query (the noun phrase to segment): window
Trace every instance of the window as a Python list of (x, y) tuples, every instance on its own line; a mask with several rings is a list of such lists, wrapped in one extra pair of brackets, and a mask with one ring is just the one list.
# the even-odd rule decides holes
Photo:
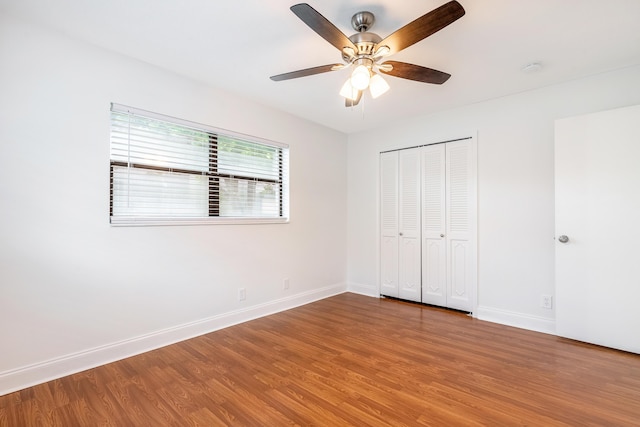
[(111, 106), (110, 194), (110, 223), (119, 225), (234, 222), (286, 222), (288, 218), (288, 146), (169, 117), (115, 104)]

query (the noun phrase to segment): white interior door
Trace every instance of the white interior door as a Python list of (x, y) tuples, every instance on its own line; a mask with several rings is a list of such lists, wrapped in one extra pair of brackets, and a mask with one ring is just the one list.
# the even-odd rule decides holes
[(434, 144), (422, 148), (421, 156), (422, 164), (422, 294), (422, 302), (440, 306), (447, 306), (447, 255), (445, 235), (446, 231), (445, 204), (446, 206), (445, 185), (446, 179), (445, 144)]
[[(638, 308), (640, 295), (640, 106), (557, 120), (555, 134), (556, 272), (556, 327), (558, 335), (633, 352), (640, 353), (640, 312)], [(566, 243), (559, 242), (561, 234), (569, 237)]]
[(468, 139), (423, 147), (422, 155), (422, 302), (473, 312), (476, 281), (475, 229), (474, 224), (476, 220), (475, 207), (475, 174), (472, 141)]
[(399, 258), (399, 298), (414, 301), (421, 301), (421, 270), (420, 219), (421, 206), (420, 187), (420, 161), (419, 148), (399, 151)]
[(399, 291), (398, 278), (399, 274), (398, 267), (399, 252), (398, 239), (399, 228), (398, 207), (398, 152), (381, 153), (380, 160), (381, 202), (381, 235), (380, 250), (381, 286), (380, 293), (384, 295), (395, 297), (399, 297)]
[(446, 148), (446, 226), (447, 266), (447, 307), (468, 311), (473, 311), (473, 294), (476, 284), (475, 268), (476, 263), (474, 230), (475, 216), (475, 173), (470, 140), (462, 140), (445, 144)]

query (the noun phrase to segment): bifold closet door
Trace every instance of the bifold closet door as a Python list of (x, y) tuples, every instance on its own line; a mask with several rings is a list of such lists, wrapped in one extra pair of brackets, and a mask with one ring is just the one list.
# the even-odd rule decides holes
[(475, 180), (469, 139), (423, 147), (421, 155), (422, 171), (421, 179), (422, 185), (422, 302), (467, 311), (473, 311), (473, 286), (475, 286), (475, 252), (473, 242), (473, 235)]
[(382, 153), (380, 162), (381, 181), (381, 294), (413, 301), (421, 301), (421, 260), (420, 227), (420, 158), (418, 149), (410, 149), (401, 151)]
[(381, 294), (394, 297), (473, 312), (475, 297), (476, 275), (475, 226), (476, 217), (475, 204), (475, 179), (474, 154), (471, 138), (439, 144), (384, 153), (380, 156), (381, 184)]
[(445, 211), (446, 201), (446, 171), (445, 144), (437, 144), (424, 147), (421, 152), (422, 172), (422, 264), (422, 302), (442, 306), (447, 306), (447, 256)]
[(446, 143), (446, 205), (445, 209), (446, 221), (446, 229), (445, 234), (447, 249), (447, 307), (467, 311), (473, 311), (473, 301), (476, 279), (475, 223), (476, 219), (476, 183), (474, 163), (472, 159), (470, 139)]
[(421, 208), (420, 175), (420, 148), (403, 150), (399, 152), (399, 255), (399, 297), (403, 299), (420, 302), (421, 298), (421, 245), (420, 238), (421, 230), (420, 226)]
[(381, 202), (381, 240), (380, 244), (381, 280), (380, 294), (394, 297), (399, 297), (398, 275), (398, 263), (399, 251), (398, 240), (399, 236), (398, 187), (398, 159), (399, 157), (398, 152), (381, 153), (380, 160)]

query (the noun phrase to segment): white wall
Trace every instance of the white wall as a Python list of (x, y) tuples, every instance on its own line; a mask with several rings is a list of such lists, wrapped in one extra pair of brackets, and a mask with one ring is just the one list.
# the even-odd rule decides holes
[[(70, 39), (6, 16), (0, 18), (0, 268), (0, 394), (230, 324), (344, 291), (346, 267), (346, 136), (342, 134), (125, 57)], [(151, 227), (110, 227), (109, 222), (109, 102), (115, 102), (290, 144), (291, 182), (291, 224)], [(246, 287), (247, 301), (237, 301), (237, 288)], [(283, 291), (283, 278), (290, 278), (290, 290)]]
[[(350, 290), (376, 295), (378, 284), (378, 151), (410, 146), (437, 139), (477, 132), (479, 157), (479, 316), (488, 319), (551, 332), (555, 313), (540, 308), (540, 294), (554, 294), (553, 191), (553, 121), (558, 118), (640, 103), (640, 66), (440, 113), (416, 117), (348, 138), (344, 135), (210, 87), (4, 16), (0, 18), (0, 289), (0, 394), (230, 324), (343, 291), (347, 277)], [(115, 102), (291, 144), (291, 223), (285, 225), (207, 226), (116, 228), (108, 226), (109, 102)], [(247, 301), (237, 302), (238, 287), (247, 288)], [(291, 278), (291, 290), (282, 291), (282, 279)]]
[(640, 103), (640, 67), (634, 67), (435, 114), (411, 118), (401, 123), (391, 123), (381, 128), (350, 136), (348, 152), (348, 289), (373, 295), (378, 293), (379, 270), (378, 249), (378, 158), (381, 150), (419, 145), (429, 141), (474, 134), (478, 135), (478, 220), (479, 258), (478, 317), (485, 319), (546, 332), (554, 332), (554, 311), (540, 308), (541, 294), (554, 295), (554, 119)]

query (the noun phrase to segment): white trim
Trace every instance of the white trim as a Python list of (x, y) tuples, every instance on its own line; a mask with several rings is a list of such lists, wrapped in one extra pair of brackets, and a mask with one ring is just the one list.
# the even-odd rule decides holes
[(547, 318), (535, 316), (504, 310), (488, 307), (479, 306), (473, 317), (486, 321), (538, 332), (556, 335), (555, 320)]
[(71, 354), (11, 370), (0, 372), (0, 396), (29, 387), (89, 369), (149, 351), (221, 329), (261, 317), (290, 309), (345, 292), (347, 287), (345, 283), (339, 283), (330, 286), (240, 309), (128, 339)]
[(138, 226), (160, 226), (206, 225), (217, 224), (221, 225), (238, 224), (287, 224), (291, 221), (287, 217), (271, 218), (251, 218), (233, 217), (181, 218), (149, 218), (112, 216), (110, 219), (110, 224), (115, 227)]
[(479, 218), (479, 199), (478, 195), (479, 191), (478, 166), (478, 135), (476, 131), (470, 133), (471, 137), (470, 146), (471, 151), (472, 167), (471, 175), (473, 180), (473, 190), (470, 198), (469, 203), (473, 210), (474, 221), (472, 221), (470, 233), (472, 241), (473, 253), (471, 272), (473, 276), (472, 280), (474, 285), (471, 291), (471, 311), (473, 316), (476, 317), (475, 314), (478, 310), (479, 274), (479, 238), (478, 234)]
[(368, 285), (351, 282), (347, 283), (347, 291), (353, 293), (365, 296), (375, 297), (376, 298), (380, 298), (378, 287), (374, 285)]

